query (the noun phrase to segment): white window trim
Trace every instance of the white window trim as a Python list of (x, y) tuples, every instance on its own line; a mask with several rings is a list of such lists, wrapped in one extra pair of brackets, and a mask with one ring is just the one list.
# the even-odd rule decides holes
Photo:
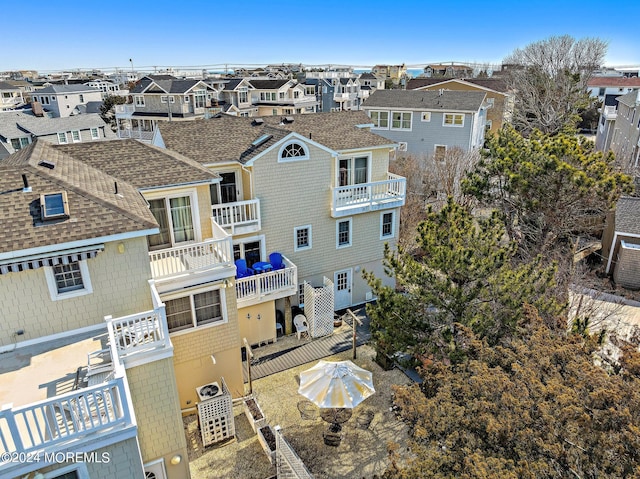
[(137, 107), (145, 107), (145, 100), (144, 96), (140, 95), (136, 95), (135, 97), (134, 95), (134, 106)]
[(365, 154), (358, 155), (340, 156), (336, 157), (336, 161), (335, 166), (336, 175), (334, 180), (336, 185), (340, 185), (340, 160), (350, 160), (353, 168), (353, 163), (356, 158), (367, 158), (367, 176), (366, 183), (350, 183), (345, 186), (353, 186), (358, 184), (363, 185), (361, 184), (371, 183), (372, 167), (372, 161), (373, 161), (371, 153), (363, 153)]
[[(389, 121), (389, 128), (390, 130), (401, 131), (410, 131), (412, 130), (413, 118), (413, 112), (401, 111), (392, 111), (390, 112)], [(410, 115), (409, 122), (409, 126), (408, 128), (398, 127), (393, 127), (393, 116), (396, 112), (401, 114), (401, 116), (408, 113)], [(401, 124), (403, 120), (401, 118)]]
[(245, 244), (255, 242), (260, 242), (260, 256), (261, 260), (265, 260), (267, 258), (266, 253), (266, 237), (263, 233), (263, 235), (259, 235), (247, 237), (242, 238), (233, 240), (233, 246), (239, 245), (240, 249), (241, 258), (245, 258)]
[[(443, 118), (442, 123), (443, 127), (453, 127), (460, 128), (464, 127), (465, 119), (465, 115), (461, 113), (443, 113)], [(462, 124), (459, 125), (455, 124), (446, 124), (445, 120), (448, 114), (449, 115), (453, 115), (455, 120), (455, 116), (462, 116)]]
[(184, 101), (185, 103), (189, 103), (190, 101), (190, 100), (189, 96), (184, 96)]
[(421, 112), (421, 121), (424, 122), (430, 122), (431, 120), (431, 112)]
[[(291, 162), (308, 160), (310, 159), (309, 150), (307, 146), (302, 141), (298, 140), (291, 140), (282, 145), (278, 152), (278, 163), (285, 162)], [(285, 149), (290, 145), (295, 143), (301, 146), (305, 154), (304, 156), (283, 158), (282, 155)]]
[(53, 271), (53, 267), (48, 266), (44, 267), (45, 275), (46, 280), (50, 295), (52, 301), (56, 301), (87, 295), (93, 292), (88, 268), (85, 260), (78, 261), (84, 287), (84, 288), (67, 292), (59, 293), (57, 287)]
[[(88, 469), (87, 471), (86, 463), (82, 462), (78, 462), (71, 465), (66, 466), (53, 470), (44, 473), (44, 479), (51, 479), (59, 477), (64, 474), (74, 471), (77, 473), (78, 479), (89, 479)], [(54, 452), (54, 458), (59, 454)], [(98, 456), (98, 460), (102, 459), (102, 456)]]
[[(312, 249), (312, 224), (307, 224), (309, 225), (305, 225), (294, 227), (293, 237), (294, 243), (294, 251), (298, 252), (299, 251), (304, 251)], [(308, 234), (309, 242), (308, 246), (298, 247), (297, 236), (298, 230), (308, 229)]]
[[(71, 133), (72, 142), (75, 143), (80, 142), (82, 141), (81, 134), (80, 130), (72, 130)], [(78, 137), (77, 141), (74, 137), (74, 133), (77, 132), (78, 136)]]
[[(396, 223), (396, 216), (395, 211), (383, 211), (380, 215), (380, 240), (387, 240), (395, 237)], [(383, 235), (384, 217), (385, 214), (391, 214), (392, 216), (391, 229), (391, 233), (387, 235)]]
[(192, 218), (195, 237), (193, 241), (176, 243), (175, 241), (172, 221), (169, 215), (170, 231), (170, 237), (172, 242), (172, 246), (194, 243), (198, 243), (202, 241), (202, 236), (199, 211), (199, 207), (197, 191), (191, 189), (169, 194), (165, 193), (153, 193), (145, 195), (145, 199), (150, 200), (164, 199), (168, 212), (169, 208), (169, 199), (174, 198), (178, 198), (188, 196), (190, 197)]
[(163, 103), (167, 103), (167, 100), (168, 96), (166, 95), (161, 95), (160, 98), (160, 102)]
[(386, 113), (387, 115), (387, 126), (378, 126), (374, 125), (371, 129), (382, 130), (388, 130), (390, 129), (391, 121), (391, 113), (390, 111), (382, 110), (371, 110), (369, 116), (371, 118), (372, 118), (371, 114), (375, 112), (376, 113), (378, 113), (378, 124), (380, 117), (380, 113)]
[[(353, 243), (353, 225), (352, 218), (340, 218), (336, 223), (336, 249), (341, 249), (351, 247)], [(347, 244), (339, 245), (339, 237), (340, 233), (339, 228), (340, 224), (348, 221), (349, 227), (349, 240)]]
[(226, 288), (219, 284), (213, 287), (208, 286), (191, 289), (184, 289), (174, 293), (160, 296), (162, 301), (178, 299), (186, 297), (192, 297), (198, 294), (216, 290), (220, 291), (220, 300), (222, 319), (214, 322), (205, 324), (198, 326), (195, 319), (193, 299), (190, 299), (192, 318), (192, 327), (186, 328), (178, 331), (170, 332), (170, 336), (177, 336), (194, 332), (213, 327), (219, 326), (224, 324), (228, 324), (228, 316), (226, 304)]
[(175, 103), (175, 97), (174, 95), (170, 95), (169, 98), (169, 102), (171, 103)]
[[(58, 132), (57, 134), (58, 144), (68, 144), (68, 140), (66, 132)], [(64, 141), (61, 141), (61, 135), (63, 135), (64, 139)]]
[[(99, 131), (99, 129), (97, 128), (90, 128), (90, 131), (91, 137), (93, 140), (98, 139), (100, 138)], [(94, 133), (95, 131), (95, 135)]]

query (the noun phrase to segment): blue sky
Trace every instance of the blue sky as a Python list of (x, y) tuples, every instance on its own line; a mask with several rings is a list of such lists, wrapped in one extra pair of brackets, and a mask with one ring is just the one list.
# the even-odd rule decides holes
[(640, 18), (640, 2), (613, 0), (608, 2), (548, 0), (474, 1), (384, 0), (326, 2), (298, 0), (191, 1), (138, 0), (104, 2), (36, 0), (29, 3), (29, 14), (20, 22), (3, 22), (0, 32), (0, 71), (14, 69), (35, 69), (45, 71), (78, 68), (131, 68), (130, 58), (135, 68), (152, 67), (237, 64), (299, 63), (315, 65), (334, 64), (366, 65), (403, 63), (410, 65), (447, 61), (498, 63), (514, 49), (551, 36), (569, 34), (575, 38), (596, 37), (609, 42), (606, 65), (640, 65), (640, 29), (625, 20)]

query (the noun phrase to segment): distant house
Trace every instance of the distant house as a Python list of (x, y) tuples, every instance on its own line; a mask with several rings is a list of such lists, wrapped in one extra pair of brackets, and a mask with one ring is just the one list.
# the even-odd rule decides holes
[(596, 132), (595, 146), (598, 151), (608, 151), (611, 146), (611, 142), (615, 126), (615, 121), (617, 116), (618, 102), (619, 95), (613, 94), (605, 94), (600, 110), (600, 115), (598, 125)]
[(603, 106), (596, 141), (597, 145), (604, 151), (610, 149), (615, 155), (617, 165), (624, 170), (629, 171), (640, 166), (640, 90), (634, 90), (626, 94), (615, 98), (618, 106)]
[(249, 79), (249, 83), (252, 87), (250, 97), (252, 105), (257, 108), (257, 116), (267, 116), (301, 114), (315, 113), (317, 108), (317, 100), (315, 94), (315, 89), (299, 83), (295, 80), (277, 79)]
[(51, 113), (55, 117), (66, 117), (77, 114), (95, 112), (97, 105), (101, 104), (102, 100), (102, 94), (98, 89), (82, 85), (51, 85), (49, 86), (35, 90), (32, 94), (32, 100), (39, 102), (44, 110)]
[(11, 110), (24, 104), (25, 102), (22, 91), (19, 87), (12, 84), (4, 81), (0, 81), (0, 111)]
[(386, 80), (390, 80), (392, 84), (396, 85), (400, 84), (403, 79), (407, 77), (407, 71), (406, 67), (403, 63), (402, 65), (377, 65), (372, 68), (371, 73), (377, 77), (383, 78)]
[(398, 150), (418, 155), (443, 157), (447, 150), (455, 146), (467, 152), (483, 145), (486, 122), (486, 93), (482, 91), (457, 91), (441, 89), (437, 91), (401, 90), (377, 90), (364, 103), (362, 107), (372, 120), (372, 131), (399, 144)]
[(638, 77), (610, 76), (593, 76), (588, 82), (587, 89), (591, 97), (603, 102), (606, 95), (621, 96), (628, 93), (633, 90), (640, 88), (640, 78)]
[(486, 131), (497, 132), (508, 121), (511, 116), (513, 105), (513, 97), (508, 93), (506, 84), (502, 79), (482, 78), (457, 79), (427, 78), (419, 78), (415, 79), (410, 79), (407, 83), (407, 90), (435, 90), (480, 91), (486, 92), (487, 115), (486, 122)]
[(449, 63), (451, 64), (433, 64), (427, 65), (424, 69), (424, 75), (429, 78), (433, 77), (438, 78), (467, 78), (473, 76), (473, 67), (468, 65)]
[(252, 104), (250, 92), (254, 87), (250, 84), (249, 79), (240, 78), (231, 79), (225, 84), (224, 88), (220, 93), (220, 97), (222, 101), (222, 111), (231, 115), (245, 117), (251, 117), (257, 114), (258, 108)]
[(129, 93), (128, 89), (121, 89), (119, 84), (106, 80), (92, 80), (83, 84), (86, 86), (100, 90), (103, 98), (107, 96), (127, 96)]
[(30, 144), (37, 138), (53, 144), (68, 144), (109, 139), (114, 139), (115, 135), (98, 114), (89, 114), (60, 118), (38, 117), (32, 114), (31, 110), (0, 112), (0, 159), (4, 158), (15, 152), (24, 148)]
[(606, 273), (612, 274), (615, 282), (624, 288), (635, 289), (640, 289), (640, 198), (634, 197), (623, 197), (618, 200), (615, 210), (608, 219), (608, 225), (603, 238), (603, 255), (606, 259)]

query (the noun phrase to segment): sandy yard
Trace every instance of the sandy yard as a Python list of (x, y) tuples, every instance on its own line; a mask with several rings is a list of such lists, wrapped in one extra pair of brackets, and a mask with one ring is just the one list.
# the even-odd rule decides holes
[[(360, 346), (358, 350), (358, 357), (354, 362), (359, 366), (372, 372), (376, 393), (357, 406), (348, 422), (343, 425), (343, 441), (336, 447), (324, 445), (323, 434), (329, 426), (316, 414), (315, 419), (303, 419), (297, 405), (304, 398), (297, 393), (300, 372), (314, 365), (316, 361), (253, 382), (253, 392), (271, 427), (280, 425), (284, 435), (316, 479), (350, 479), (371, 478), (382, 473), (388, 465), (387, 444), (393, 442), (406, 445), (407, 429), (391, 409), (393, 384), (408, 384), (410, 380), (399, 370), (383, 371), (373, 360), (375, 352), (368, 346)], [(234, 408), (236, 439), (221, 445), (214, 445), (203, 449), (195, 415), (186, 417), (185, 423), (192, 479), (216, 478), (261, 479), (276, 477), (276, 467), (271, 465), (247, 419), (240, 401)], [(356, 427), (356, 418), (362, 410), (370, 410), (376, 414), (367, 430)], [(324, 359), (331, 361), (351, 360), (353, 352), (347, 351)]]

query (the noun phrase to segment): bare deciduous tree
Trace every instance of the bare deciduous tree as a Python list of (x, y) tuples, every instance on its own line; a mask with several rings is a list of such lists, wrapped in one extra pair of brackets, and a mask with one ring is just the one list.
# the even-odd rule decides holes
[(568, 35), (551, 37), (528, 45), (521, 49), (517, 49), (504, 59), (504, 64), (509, 66), (507, 80), (509, 88), (516, 93), (512, 122), (515, 128), (525, 135), (536, 129), (548, 134), (555, 134), (567, 128), (574, 128), (580, 119), (578, 113), (589, 106), (589, 98), (586, 87), (594, 71), (602, 65), (607, 49), (607, 43), (597, 38), (587, 38), (576, 40)]

